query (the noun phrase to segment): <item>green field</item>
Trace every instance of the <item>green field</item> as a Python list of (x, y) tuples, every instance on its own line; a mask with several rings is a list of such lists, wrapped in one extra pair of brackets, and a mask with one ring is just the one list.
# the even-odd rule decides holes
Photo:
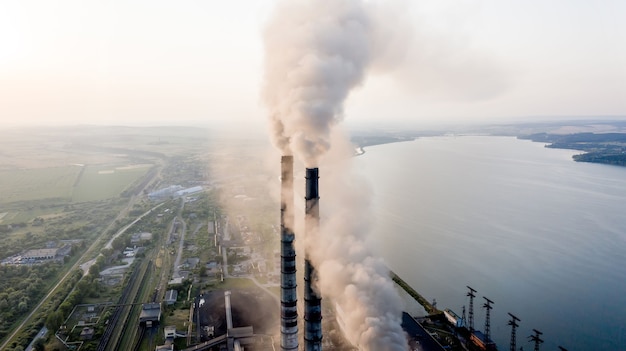
[(16, 202), (46, 199), (61, 199), (70, 200), (72, 187), (81, 169), (81, 166), (72, 166), (68, 165), (63, 167), (40, 168), (30, 169), (23, 169), (7, 171), (0, 171), (0, 204), (6, 204)]
[(101, 165), (93, 166), (87, 165), (72, 193), (72, 202), (82, 202), (102, 200), (118, 196), (125, 189), (147, 173), (151, 165), (126, 166), (124, 167), (108, 165)]
[(27, 208), (6, 212), (6, 215), (0, 220), (0, 224), (7, 224), (28, 222), (29, 221), (36, 217), (40, 217), (44, 218), (62, 216), (63, 207), (52, 207), (52, 206), (43, 208), (39, 207), (30, 206)]
[[(129, 186), (146, 174), (152, 165), (135, 165), (131, 166), (113, 165), (93, 165), (79, 166), (70, 165), (62, 167), (58, 167), (12, 170), (8, 171), (0, 171), (0, 206), (9, 204), (36, 201), (40, 204), (44, 204), (95, 201), (116, 197)], [(11, 219), (16, 213), (10, 213), (5, 216), (5, 221)], [(43, 210), (41, 214), (51, 212)], [(86, 168), (81, 173), (82, 167)]]

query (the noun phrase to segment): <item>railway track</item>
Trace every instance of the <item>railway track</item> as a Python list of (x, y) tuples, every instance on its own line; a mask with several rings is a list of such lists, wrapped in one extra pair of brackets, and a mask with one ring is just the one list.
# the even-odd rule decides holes
[[(153, 283), (149, 280), (155, 273), (157, 265), (151, 260), (146, 262), (142, 262), (133, 272), (128, 280), (128, 284), (124, 289), (117, 305), (125, 305), (123, 306), (118, 306), (110, 320), (98, 346), (97, 351), (117, 350), (140, 350), (144, 338), (149, 338), (151, 345), (156, 334), (153, 328), (147, 328), (144, 326), (137, 326), (141, 309), (139, 302), (156, 302), (161, 299), (167, 285), (167, 279), (169, 272), (170, 258), (167, 252), (162, 259), (160, 278), (156, 284), (157, 288), (149, 293), (146, 289), (155, 287)], [(128, 319), (132, 316), (136, 317), (135, 321)], [(157, 253), (152, 257), (157, 258)]]
[(141, 262), (139, 266), (135, 269), (129, 278), (129, 283), (124, 289), (118, 301), (118, 306), (115, 310), (100, 341), (96, 350), (98, 351), (115, 350), (119, 350), (120, 344), (122, 340), (122, 333), (125, 329), (132, 311), (138, 302), (140, 289), (144, 285), (149, 274), (147, 274), (152, 265), (152, 260), (145, 262)]
[(144, 337), (146, 333), (147, 329), (145, 326), (140, 325), (139, 328), (139, 330), (136, 336), (133, 349), (131, 350), (135, 351), (139, 351), (141, 349), (141, 345)]
[[(121, 311), (123, 308), (123, 306), (117, 306), (111, 317), (108, 322), (107, 327), (105, 330), (96, 350), (99, 351), (105, 351), (109, 341), (120, 317)], [(127, 299), (130, 292), (131, 286), (127, 285), (122, 292), (122, 294), (118, 300), (118, 305), (123, 305)], [(139, 270), (135, 270), (131, 275), (129, 279), (131, 281), (137, 278)]]
[[(154, 336), (153, 332), (155, 327), (148, 328), (144, 325), (139, 325), (139, 329), (135, 336), (135, 339), (133, 343), (132, 351), (137, 351), (141, 350), (141, 346), (143, 341), (146, 336), (151, 340)], [(153, 292), (150, 302), (157, 302), (158, 293), (158, 289)], [(141, 286), (145, 286), (143, 281)], [(141, 280), (145, 280), (145, 278)]]

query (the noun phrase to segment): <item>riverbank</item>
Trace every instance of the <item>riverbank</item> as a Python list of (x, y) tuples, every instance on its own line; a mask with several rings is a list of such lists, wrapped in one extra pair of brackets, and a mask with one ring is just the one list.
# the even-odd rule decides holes
[(396, 143), (409, 141), (413, 141), (418, 138), (416, 137), (370, 137), (366, 138), (362, 137), (358, 138), (352, 138), (351, 141), (356, 144), (355, 149), (354, 156), (360, 156), (366, 153), (365, 147)]

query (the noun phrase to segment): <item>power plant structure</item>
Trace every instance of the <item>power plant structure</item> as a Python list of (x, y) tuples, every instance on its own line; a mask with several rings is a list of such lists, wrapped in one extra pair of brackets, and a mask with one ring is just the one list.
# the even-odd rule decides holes
[[(281, 156), (281, 163), (281, 351), (295, 351), (299, 350), (298, 327), (296, 263), (296, 253), (294, 244), (295, 236), (293, 228), (294, 224), (293, 175), (293, 156)], [(321, 302), (321, 297), (313, 288), (316, 277), (314, 267), (307, 252), (305, 250), (304, 271), (304, 294), (305, 298), (304, 315), (304, 351), (322, 351)], [(305, 199), (305, 231), (307, 236), (316, 234), (319, 229), (319, 168), (306, 168)]]
[[(322, 321), (321, 294), (316, 288), (316, 268), (313, 264), (308, 250), (304, 249), (304, 305), (300, 313), (304, 313), (304, 328), (300, 331), (299, 324), (297, 281), (297, 265), (295, 243), (296, 235), (294, 230), (295, 224), (294, 181), (294, 159), (291, 155), (281, 156), (281, 193), (280, 197), (281, 257), (280, 333), (280, 351), (322, 351)], [(484, 334), (474, 327), (474, 300), (477, 290), (467, 285), (468, 291), (466, 295), (469, 299), (468, 317), (465, 321), (465, 306), (463, 306), (463, 318), (460, 317), (448, 309), (443, 314), (451, 324), (465, 336), (470, 347), (488, 351), (498, 349), (491, 337), (491, 312), (494, 302), (483, 295), (485, 302), (482, 306), (485, 310), (485, 319)], [(319, 234), (320, 225), (319, 192), (319, 168), (305, 168), (305, 179), (304, 235), (309, 241)], [(511, 328), (510, 350), (516, 350), (516, 332), (520, 319), (510, 313), (511, 319), (508, 323)], [(540, 344), (544, 342), (540, 337), (542, 333), (533, 328), (535, 334), (528, 337), (534, 344), (534, 350), (538, 351)], [(423, 339), (433, 336), (424, 331)], [(403, 322), (403, 328), (412, 328)], [(299, 333), (303, 334), (302, 340)]]
[(281, 216), (280, 221), (281, 231), (281, 350), (286, 351), (298, 351), (298, 323), (297, 300), (296, 255), (294, 243), (295, 235), (293, 229), (294, 217), (293, 210), (294, 206), (293, 195), (293, 156), (282, 156), (281, 161)]
[[(321, 298), (317, 292), (313, 290), (313, 279), (316, 279), (315, 268), (312, 264), (307, 251), (305, 250), (304, 278), (305, 310), (305, 332), (304, 336), (305, 344), (305, 351), (321, 351), (322, 347), (321, 308)], [(306, 236), (316, 235), (319, 229), (319, 192), (318, 181), (319, 177), (318, 168), (306, 168), (305, 224)]]

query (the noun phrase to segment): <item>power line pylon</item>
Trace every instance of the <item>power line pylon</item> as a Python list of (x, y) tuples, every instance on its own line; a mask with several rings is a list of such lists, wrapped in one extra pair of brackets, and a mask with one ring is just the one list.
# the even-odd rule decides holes
[(482, 298), (486, 300), (486, 304), (485, 302), (482, 307), (486, 309), (485, 330), (485, 338), (487, 343), (491, 343), (490, 330), (490, 311), (493, 307), (490, 305), (494, 302), (489, 299), (483, 296), (484, 297)]
[(471, 334), (474, 330), (473, 300), (474, 299), (476, 290), (468, 286), (467, 287), (470, 291), (466, 295), (470, 298), (469, 303), (468, 323), (468, 327)]
[(510, 351), (517, 351), (516, 346), (516, 329), (519, 325), (516, 323), (521, 320), (512, 314), (508, 313), (511, 318), (511, 319), (507, 324), (511, 326), (511, 330)]
[(539, 351), (539, 345), (544, 342), (540, 337), (543, 333), (535, 329), (532, 330), (536, 333), (533, 335), (529, 336), (530, 341), (532, 341), (535, 343), (534, 350), (535, 351)]

